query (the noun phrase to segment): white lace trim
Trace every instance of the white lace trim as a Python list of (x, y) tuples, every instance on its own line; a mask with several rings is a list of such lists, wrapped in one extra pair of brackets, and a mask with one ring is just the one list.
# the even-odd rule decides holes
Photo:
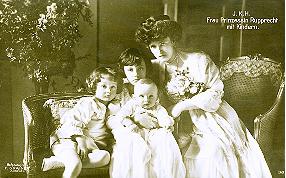
[(246, 76), (251, 77), (257, 77), (261, 75), (269, 75), (274, 86), (279, 86), (282, 78), (281, 64), (264, 57), (261, 57), (261, 55), (257, 55), (255, 56), (244, 56), (237, 58), (228, 60), (225, 65), (222, 66), (220, 70), (221, 78), (222, 80), (226, 80), (228, 79), (235, 73), (243, 72)]
[(59, 109), (62, 108), (73, 108), (77, 103), (79, 99), (79, 98), (77, 99), (69, 99), (63, 100), (49, 99), (44, 103), (43, 107), (50, 107), (52, 115), (55, 119), (60, 118), (59, 113)]

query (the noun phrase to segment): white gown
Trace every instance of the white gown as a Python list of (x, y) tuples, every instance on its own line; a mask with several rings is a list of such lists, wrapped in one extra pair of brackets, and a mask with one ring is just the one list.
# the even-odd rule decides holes
[(200, 109), (197, 109), (188, 111), (193, 124), (192, 140), (183, 157), (187, 172), (187, 178), (270, 178), (271, 174), (263, 155), (256, 141), (245, 127), (240, 121), (234, 109), (226, 102), (222, 100), (223, 92), (223, 84), (220, 78), (218, 69), (208, 56), (202, 53), (186, 53), (180, 52), (178, 57), (180, 61), (176, 62), (183, 64), (178, 67), (166, 64), (157, 60), (152, 61), (160, 67), (159, 71), (166, 70), (161, 68), (167, 68), (167, 72), (172, 73), (175, 69), (184, 70), (188, 70), (190, 78), (195, 82), (202, 82), (207, 86), (207, 90), (192, 97), (188, 102)]
[[(171, 131), (166, 128), (150, 129), (144, 129), (139, 132), (131, 132), (128, 128), (124, 127), (120, 123), (122, 119), (135, 114), (138, 111), (142, 109), (137, 107), (132, 99), (113, 117), (109, 118), (107, 123), (109, 127), (111, 127), (117, 144), (114, 145), (110, 168), (110, 177), (113, 178), (185, 178), (185, 169), (182, 157), (178, 146), (174, 137), (173, 136)], [(173, 126), (173, 118), (169, 117), (167, 111), (162, 106), (158, 105), (153, 109), (148, 111), (155, 115), (159, 122), (159, 125), (169, 123)]]

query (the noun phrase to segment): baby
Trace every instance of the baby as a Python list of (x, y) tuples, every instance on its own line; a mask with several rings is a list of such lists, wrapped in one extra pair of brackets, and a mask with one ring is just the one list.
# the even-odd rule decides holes
[[(165, 108), (161, 106), (158, 100), (158, 91), (157, 87), (153, 81), (149, 79), (140, 79), (134, 86), (134, 94), (133, 99), (126, 104), (121, 111), (117, 116), (123, 118), (121, 122), (123, 126), (132, 129), (130, 130), (147, 129), (152, 129), (161, 128), (172, 129), (174, 122), (173, 118), (169, 116)], [(124, 115), (127, 116), (128, 117), (124, 117)]]
[(88, 167), (99, 167), (108, 164), (110, 160), (110, 156), (107, 151), (99, 149), (100, 146), (107, 146), (104, 139), (107, 134), (105, 123), (106, 112), (109, 102), (115, 98), (117, 91), (117, 86), (118, 82), (116, 73), (112, 68), (101, 67), (94, 70), (87, 80), (88, 88), (95, 95), (90, 97), (82, 97), (73, 108), (64, 112), (60, 112), (60, 125), (50, 138), (59, 138), (54, 142), (52, 143), (51, 148), (55, 156), (49, 158), (45, 158), (43, 162), (43, 171), (53, 168), (53, 163), (63, 164), (65, 168), (63, 175), (64, 178), (76, 178), (79, 174), (82, 168), (82, 165), (88, 165)]
[[(179, 148), (172, 133), (172, 130), (174, 122), (173, 118), (169, 116), (165, 108), (160, 105), (158, 98), (158, 88), (152, 80), (148, 79), (141, 79), (134, 84), (134, 95), (121, 109), (115, 116), (122, 130), (126, 130), (127, 134), (118, 135), (118, 149), (121, 154), (117, 154), (113, 154), (112, 173), (112, 177), (121, 177), (115, 175), (125, 175), (125, 172), (115, 166), (124, 164), (128, 167), (129, 173), (133, 173), (132, 177), (147, 175), (147, 177), (156, 177), (160, 178), (167, 177), (185, 178), (185, 169)], [(127, 166), (129, 162), (133, 163), (136, 162), (136, 166)], [(125, 140), (124, 144), (119, 145), (121, 140)], [(140, 175), (134, 175), (134, 174), (140, 171)], [(123, 153), (125, 157), (121, 158)], [(117, 129), (121, 129), (118, 125)], [(130, 142), (126, 141), (130, 138)], [(138, 135), (136, 138), (135, 134)]]

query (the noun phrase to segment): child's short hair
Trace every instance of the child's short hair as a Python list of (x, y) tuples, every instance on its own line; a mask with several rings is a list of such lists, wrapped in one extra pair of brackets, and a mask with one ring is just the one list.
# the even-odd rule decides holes
[(114, 69), (110, 67), (99, 67), (97, 68), (91, 72), (91, 74), (86, 78), (87, 90), (89, 92), (95, 92), (96, 90), (97, 83), (100, 82), (103, 76), (103, 75), (107, 75), (111, 77), (113, 81), (117, 82), (118, 87), (117, 88), (119, 89), (121, 85), (122, 82), (120, 81), (122, 80), (118, 74), (118, 72)]
[(119, 60), (118, 58), (118, 63), (119, 71), (121, 71), (123, 76), (125, 76), (124, 72), (124, 66), (137, 66), (141, 65), (142, 61), (145, 63), (147, 71), (150, 70), (151, 66), (151, 60), (147, 59), (145, 55), (142, 53), (136, 48), (127, 48), (127, 49), (123, 51), (120, 55)]
[(155, 81), (154, 83), (151, 79), (145, 78), (146, 79), (141, 79), (136, 82), (134, 86), (134, 89), (136, 87), (140, 87), (137, 85), (147, 84), (145, 85), (150, 85), (156, 88), (158, 92), (158, 88), (156, 84), (155, 85)]
[(144, 59), (145, 57), (143, 55), (138, 49), (134, 48), (127, 48), (127, 49), (123, 51), (120, 55), (119, 60), (118, 58), (118, 63), (121, 69), (122, 67), (122, 70), (124, 66), (126, 66), (137, 65), (135, 66), (141, 65), (142, 60), (144, 63)]

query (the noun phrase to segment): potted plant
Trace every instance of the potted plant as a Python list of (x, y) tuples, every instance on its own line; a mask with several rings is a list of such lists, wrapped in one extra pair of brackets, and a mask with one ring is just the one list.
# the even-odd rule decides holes
[(77, 44), (81, 37), (79, 29), (79, 22), (80, 18), (92, 25), (91, 18), (91, 12), (88, 1), (74, 0), (0, 0), (0, 42), (3, 50), (5, 50), (9, 61), (17, 65), (22, 68), (26, 76), (34, 82), (36, 93), (43, 93), (48, 92), (48, 88), (51, 76), (56, 75), (61, 75), (66, 76), (71, 75), (75, 67), (75, 63), (76, 59), (72, 48)]

